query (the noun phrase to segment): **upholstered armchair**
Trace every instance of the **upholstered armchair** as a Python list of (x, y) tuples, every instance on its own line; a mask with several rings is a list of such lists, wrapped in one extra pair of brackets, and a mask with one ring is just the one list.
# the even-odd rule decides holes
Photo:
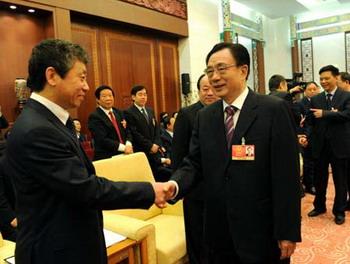
[(0, 263), (5, 263), (4, 259), (9, 257), (14, 256), (15, 250), (15, 243), (10, 241), (4, 240), (0, 232)]
[[(104, 220), (105, 228), (121, 234), (137, 241), (146, 241), (147, 249), (141, 249), (142, 250), (147, 250), (149, 264), (172, 264), (185, 263), (187, 258), (186, 253), (186, 246), (182, 203), (181, 201), (174, 205), (169, 205), (164, 209), (160, 209), (153, 205), (149, 210), (136, 209), (104, 211)], [(135, 153), (130, 155), (119, 155), (109, 159), (95, 161), (94, 164), (98, 176), (104, 177), (114, 181), (143, 181), (154, 182), (154, 178), (147, 159), (144, 153)]]

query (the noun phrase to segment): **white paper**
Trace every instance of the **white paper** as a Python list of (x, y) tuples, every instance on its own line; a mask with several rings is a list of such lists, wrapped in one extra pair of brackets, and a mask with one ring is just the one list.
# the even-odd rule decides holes
[(15, 256), (4, 259), (5, 261), (5, 263), (15, 264), (15, 257), (13, 257)]
[(103, 230), (105, 239), (106, 247), (107, 248), (114, 244), (115, 244), (126, 239), (126, 237), (112, 231), (111, 231), (104, 229)]

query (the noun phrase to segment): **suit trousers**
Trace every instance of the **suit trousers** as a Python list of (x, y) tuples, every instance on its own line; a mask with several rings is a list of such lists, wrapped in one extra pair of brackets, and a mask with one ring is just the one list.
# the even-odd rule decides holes
[(303, 166), (303, 177), (302, 182), (307, 190), (314, 186), (314, 161), (312, 155), (312, 151), (311, 146), (307, 146), (306, 148), (302, 148)]
[(197, 198), (193, 198), (189, 196), (189, 197), (186, 196), (183, 201), (184, 219), (185, 224), (186, 244), (187, 251), (189, 258), (189, 264), (202, 264), (206, 260), (205, 254), (206, 250), (204, 244), (203, 232), (204, 206), (204, 201)]
[(332, 211), (334, 215), (343, 215), (346, 207), (347, 191), (347, 159), (340, 159), (336, 158), (328, 140), (327, 140), (324, 145), (319, 157), (315, 163), (315, 177), (314, 181), (316, 190), (316, 194), (314, 202), (314, 208), (318, 211), (326, 211), (326, 195), (328, 182), (329, 172), (328, 168), (330, 163), (331, 165), (334, 185), (335, 187), (335, 195), (333, 209)]

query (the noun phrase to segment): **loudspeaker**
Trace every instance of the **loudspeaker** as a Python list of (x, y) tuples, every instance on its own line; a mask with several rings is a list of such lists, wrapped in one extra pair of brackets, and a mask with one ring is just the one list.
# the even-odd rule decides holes
[(181, 74), (181, 80), (182, 88), (182, 92), (185, 96), (186, 95), (190, 92), (190, 75), (188, 73), (185, 73)]

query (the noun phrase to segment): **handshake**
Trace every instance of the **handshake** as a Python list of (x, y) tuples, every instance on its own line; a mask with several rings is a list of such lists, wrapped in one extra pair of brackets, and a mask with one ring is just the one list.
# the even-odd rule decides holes
[(155, 194), (155, 199), (154, 203), (155, 203), (157, 207), (161, 208), (165, 208), (167, 205), (167, 201), (173, 198), (176, 192), (176, 186), (173, 181), (172, 183), (171, 181), (169, 182), (156, 182), (152, 184)]

